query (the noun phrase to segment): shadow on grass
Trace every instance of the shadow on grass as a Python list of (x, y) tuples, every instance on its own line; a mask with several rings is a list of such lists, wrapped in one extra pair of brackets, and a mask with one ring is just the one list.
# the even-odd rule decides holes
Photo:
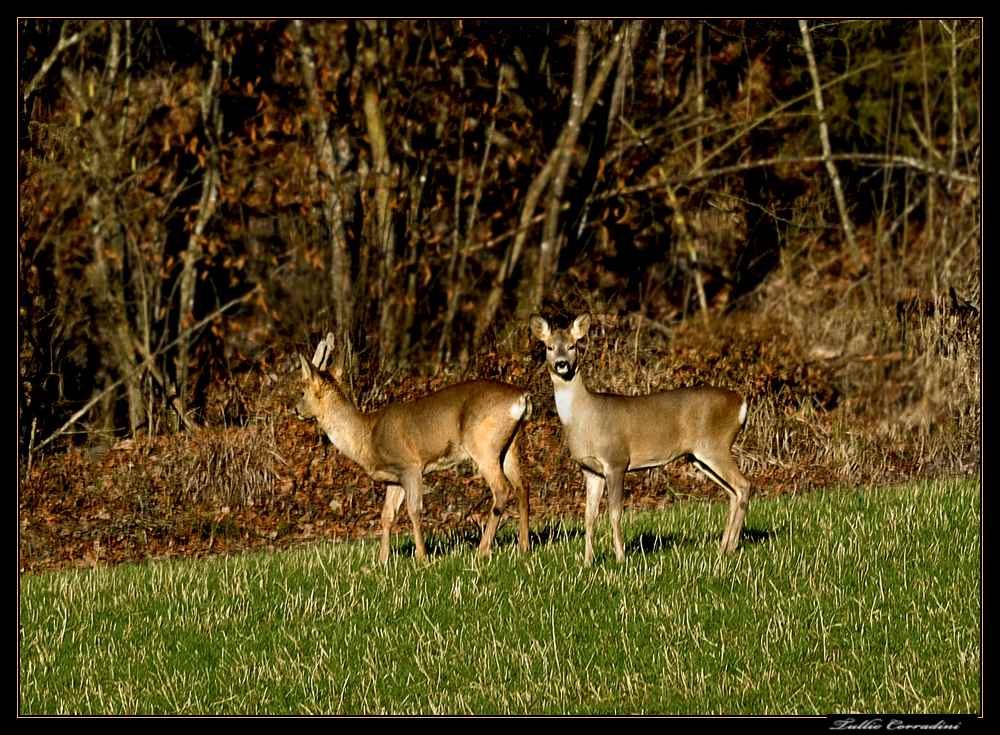
[[(675, 547), (695, 547), (710, 544), (717, 545), (721, 543), (721, 534), (712, 533), (695, 536), (670, 533), (666, 534), (661, 534), (649, 531), (644, 531), (628, 540), (625, 545), (626, 553), (653, 554), (663, 553)], [(768, 543), (776, 536), (777, 532), (769, 530), (744, 527), (739, 545), (754, 545)]]
[[(470, 531), (460, 531), (425, 533), (424, 542), (428, 557), (439, 557), (449, 555), (458, 550), (477, 549), (480, 541), (480, 534)], [(393, 545), (391, 553), (407, 557), (414, 557), (416, 548), (411, 534), (403, 542)]]
[[(472, 529), (425, 533), (425, 547), (429, 557), (445, 556), (458, 551), (477, 550), (481, 539), (481, 533)], [(583, 529), (573, 524), (556, 520), (547, 523), (542, 527), (529, 529), (529, 541), (531, 549), (547, 545), (563, 543), (583, 538), (584, 533)], [(493, 549), (498, 550), (517, 546), (518, 542), (516, 526), (502, 526), (494, 540)], [(410, 535), (405, 540), (393, 545), (392, 553), (409, 557), (415, 556), (415, 545)]]
[(553, 520), (548, 522), (541, 528), (529, 531), (529, 537), (532, 547), (540, 545), (549, 545), (568, 542), (584, 538), (584, 529), (575, 523), (568, 523), (561, 520)]
[[(670, 533), (662, 534), (650, 531), (643, 531), (627, 540), (625, 547), (627, 554), (662, 554), (678, 546), (691, 548), (707, 544), (719, 545), (722, 535), (713, 533), (696, 536)], [(458, 551), (478, 549), (481, 538), (480, 532), (469, 529), (429, 534), (425, 535), (425, 546), (429, 557), (445, 556)], [(584, 529), (577, 524), (555, 520), (529, 531), (529, 540), (532, 549), (544, 546), (582, 541), (585, 535)], [(770, 530), (744, 527), (740, 545), (768, 544), (780, 532)], [(494, 541), (494, 549), (498, 550), (516, 546), (518, 542), (516, 529), (501, 529)], [(392, 553), (408, 557), (415, 557), (415, 545), (411, 537), (393, 547)]]
[(649, 531), (644, 531), (628, 540), (624, 547), (627, 554), (637, 553), (642, 554), (656, 554), (665, 552), (675, 547), (688, 546), (695, 546), (702, 543), (702, 539), (670, 533), (666, 534), (661, 534)]
[(772, 539), (779, 535), (781, 529), (775, 530), (769, 530), (744, 527), (740, 543), (749, 545), (764, 544), (770, 543)]

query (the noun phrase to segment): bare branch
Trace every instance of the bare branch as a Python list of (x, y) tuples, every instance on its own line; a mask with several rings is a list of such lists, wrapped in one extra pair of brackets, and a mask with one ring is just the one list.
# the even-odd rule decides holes
[(824, 163), (831, 180), (843, 230), (856, 262), (860, 263), (860, 251), (855, 238), (853, 225), (851, 221), (838, 172), (833, 159), (825, 110), (819, 75), (806, 20), (800, 20), (799, 25), (804, 49), (806, 53), (813, 84), (815, 104), (819, 121), (820, 136)]
[(64, 35), (67, 28), (68, 22), (64, 22), (60, 32), (60, 39), (56, 47), (45, 60), (30, 82), (25, 86), (22, 95), (22, 100), (27, 101), (45, 77), (60, 55), (69, 48), (81, 41), (101, 25), (101, 21), (92, 21), (81, 30), (69, 36)]
[(260, 291), (260, 284), (241, 296), (231, 300), (201, 320), (184, 330), (173, 340), (163, 346), (153, 353), (141, 364), (137, 364), (131, 371), (110, 384), (70, 417), (70, 419), (43, 441), (35, 446), (35, 451), (39, 450), (63, 434), (86, 414), (91, 408), (108, 394), (118, 388), (142, 369), (150, 361), (161, 355), (182, 341), (189, 338), (191, 334), (197, 331), (233, 307), (248, 300)]
[[(665, 184), (679, 185), (759, 168), (807, 164), (823, 163), (827, 160), (827, 156), (800, 156), (798, 157), (773, 157), (663, 178), (653, 182), (615, 189), (595, 196), (594, 200), (599, 201), (629, 194), (662, 189)], [(891, 155), (872, 153), (843, 153), (830, 155), (832, 161), (852, 161), (863, 165), (911, 168), (930, 175), (969, 184), (977, 184), (981, 181), (978, 175), (965, 174), (940, 168), (928, 162), (909, 156)]]
[(132, 339), (133, 345), (143, 358), (145, 368), (161, 388), (167, 400), (176, 413), (179, 419), (187, 430), (193, 430), (196, 426), (187, 415), (175, 388), (156, 366), (155, 360), (146, 343), (133, 335)]

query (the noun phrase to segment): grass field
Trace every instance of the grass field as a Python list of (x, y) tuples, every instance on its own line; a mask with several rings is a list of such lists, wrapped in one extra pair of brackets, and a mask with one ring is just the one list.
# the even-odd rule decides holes
[(960, 713), (981, 712), (981, 570), (980, 485), (975, 480), (955, 480), (884, 489), (834, 490), (755, 501), (751, 506), (743, 546), (734, 557), (721, 557), (717, 550), (726, 508), (720, 503), (683, 502), (664, 512), (626, 515), (627, 562), (615, 564), (605, 515), (598, 529), (596, 566), (582, 567), (583, 531), (577, 521), (535, 529), (534, 549), (527, 558), (517, 554), (511, 524), (504, 525), (493, 559), (477, 560), (472, 539), (433, 538), (429, 563), (415, 563), (405, 522), (387, 569), (376, 564), (376, 543), (317, 544), (282, 554), (262, 554), (29, 575), (20, 579), (19, 680), (21, 714), (626, 714), (821, 714), (852, 711)]

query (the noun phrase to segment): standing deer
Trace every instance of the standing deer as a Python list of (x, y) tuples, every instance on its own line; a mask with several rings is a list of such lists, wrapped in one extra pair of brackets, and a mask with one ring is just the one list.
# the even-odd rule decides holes
[(747, 416), (747, 403), (737, 392), (713, 387), (684, 388), (639, 396), (627, 396), (590, 392), (579, 371), (577, 344), (589, 331), (590, 315), (579, 315), (567, 330), (554, 330), (539, 316), (530, 317), (531, 332), (546, 346), (546, 362), (554, 388), (555, 404), (572, 458), (581, 465), (586, 487), (585, 536), (585, 564), (593, 563), (593, 529), (602, 493), (607, 488), (615, 554), (619, 563), (625, 558), (620, 526), (625, 472), (663, 465), (683, 455), (691, 455), (698, 467), (729, 494), (730, 504), (728, 519), (721, 543), (722, 552), (732, 553), (738, 545), (750, 496), (750, 483), (740, 471), (731, 453), (731, 446)]
[(381, 563), (388, 560), (391, 527), (404, 498), (412, 525), (417, 559), (425, 559), (426, 552), (420, 525), (424, 490), (422, 476), (427, 472), (449, 468), (471, 459), (493, 493), (493, 508), (478, 549), (481, 555), (489, 555), (497, 527), (513, 486), (517, 491), (519, 514), (519, 547), (525, 553), (528, 549), (528, 494), (521, 480), (517, 445), (524, 418), (531, 412), (528, 392), (503, 383), (482, 380), (459, 383), (410, 402), (391, 403), (374, 412), (363, 413), (349, 400), (336, 380), (321, 373), (333, 344), (332, 334), (319, 344), (312, 364), (299, 354), (303, 393), (295, 411), (303, 418), (314, 418), (338, 450), (361, 467), (375, 480), (389, 482), (382, 514)]

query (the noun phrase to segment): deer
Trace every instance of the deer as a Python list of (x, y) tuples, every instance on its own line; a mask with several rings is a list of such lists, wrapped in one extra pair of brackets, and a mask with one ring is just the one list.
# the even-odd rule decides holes
[(392, 402), (372, 412), (362, 412), (347, 396), (337, 377), (324, 372), (335, 343), (330, 333), (320, 343), (311, 363), (299, 352), (302, 394), (295, 411), (302, 420), (314, 419), (338, 451), (360, 467), (374, 480), (388, 483), (381, 519), (380, 563), (388, 562), (391, 530), (404, 498), (411, 523), (417, 561), (426, 559), (427, 553), (421, 529), (425, 474), (472, 461), (492, 492), (491, 512), (478, 548), (480, 556), (490, 556), (494, 537), (509, 498), (516, 491), (519, 514), (519, 548), (523, 553), (529, 550), (528, 493), (521, 476), (518, 447), (525, 421), (531, 414), (529, 392), (508, 384), (483, 379), (461, 382), (408, 402)]
[(553, 385), (555, 404), (571, 457), (582, 469), (586, 490), (584, 563), (590, 566), (594, 560), (593, 531), (602, 495), (606, 487), (616, 560), (623, 563), (625, 557), (621, 528), (625, 472), (661, 466), (683, 456), (690, 456), (696, 465), (729, 495), (729, 513), (721, 544), (721, 553), (733, 553), (738, 546), (750, 498), (751, 484), (741, 472), (730, 450), (737, 435), (747, 418), (747, 401), (735, 391), (710, 386), (674, 389), (634, 397), (589, 391), (581, 373), (577, 343), (587, 335), (591, 321), (590, 314), (582, 314), (566, 329), (552, 329), (542, 316), (531, 316), (529, 323), (532, 335), (545, 344), (546, 364)]

